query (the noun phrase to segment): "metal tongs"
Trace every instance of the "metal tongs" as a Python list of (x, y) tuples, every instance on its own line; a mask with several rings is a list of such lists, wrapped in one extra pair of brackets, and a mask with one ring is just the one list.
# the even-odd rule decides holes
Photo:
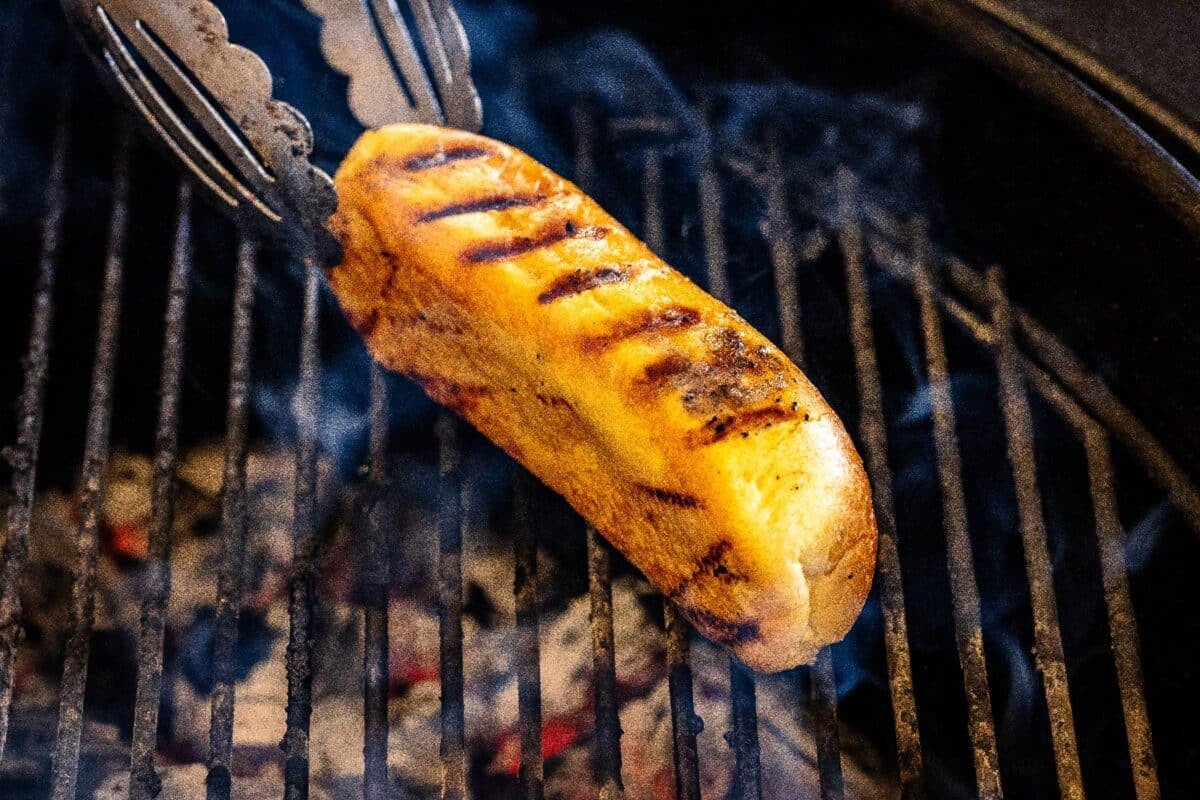
[[(282, 245), (305, 260), (325, 265), (337, 257), (337, 243), (324, 225), (337, 204), (330, 176), (310, 162), (314, 139), (310, 123), (298, 109), (272, 97), (272, 79), (266, 64), (254, 52), (230, 42), (224, 15), (208, 0), (61, 0), (67, 16), (114, 93), (133, 111), (149, 135), (192, 175), (211, 198), (241, 224)], [(480, 100), (470, 77), (470, 57), (465, 32), (449, 0), (405, 0), (418, 35), (415, 39), (396, 0), (303, 0), (309, 10), (323, 19), (321, 46), (328, 63), (349, 77), (349, 105), (363, 126), (375, 127), (394, 122), (424, 122), (477, 131), (482, 125)]]

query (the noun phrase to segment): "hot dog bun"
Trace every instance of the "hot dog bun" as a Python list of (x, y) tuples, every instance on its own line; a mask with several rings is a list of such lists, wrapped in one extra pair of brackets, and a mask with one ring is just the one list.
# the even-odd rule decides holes
[(876, 533), (867, 477), (843, 425), (806, 377), (775, 346), (732, 311), (671, 268), (578, 188), (516, 149), (482, 136), (431, 126), (405, 124), (365, 133), (335, 176), (340, 206), (330, 223), (344, 246), (344, 260), (328, 276), (346, 314), (379, 362), (416, 380), (434, 400), (453, 409), (564, 497), (661, 590), (704, 635), (727, 646), (751, 668), (769, 673), (812, 660), (820, 647), (843, 638), (862, 608), (873, 575)]

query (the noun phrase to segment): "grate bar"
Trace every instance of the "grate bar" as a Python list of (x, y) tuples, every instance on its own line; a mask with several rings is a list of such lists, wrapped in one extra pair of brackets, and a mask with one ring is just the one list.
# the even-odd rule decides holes
[(315, 583), (318, 554), (318, 536), (316, 528), (316, 475), (319, 373), (319, 314), (321, 275), (313, 257), (304, 261), (305, 277), (300, 350), (300, 371), (295, 406), (295, 415), (298, 436), (295, 469), (293, 517), (293, 561), (289, 592), (289, 638), (286, 655), (287, 685), (286, 730), (282, 745), (285, 755), (284, 778), (286, 800), (305, 800), (308, 795), (309, 769), (309, 735), (312, 704), (312, 626), (315, 602)]
[(1117, 512), (1112, 461), (1107, 435), (1099, 425), (1091, 424), (1085, 434), (1085, 446), (1101, 559), (1103, 588), (1108, 612), (1110, 633), (1119, 685), (1137, 800), (1159, 800), (1160, 791), (1139, 653), (1139, 644), (1125, 558), (1123, 530)]
[[(593, 748), (593, 767), (595, 780), (600, 787), (600, 800), (616, 800), (623, 795), (624, 789), (621, 777), (620, 725), (616, 695), (615, 654), (611, 573), (611, 554), (607, 544), (593, 527), (587, 526), (587, 541), (596, 724)], [(595, 171), (594, 141), (595, 135), (594, 122), (587, 110), (581, 105), (573, 108), (573, 121), (576, 143), (575, 163), (576, 181), (586, 192), (593, 186)]]
[(232, 749), (235, 693), (235, 655), (242, 598), (245, 542), (248, 399), (251, 375), (250, 352), (252, 337), (252, 318), (256, 277), (257, 244), (252, 240), (244, 237), (239, 243), (234, 292), (222, 494), (221, 503), (221, 561), (218, 576), (213, 654), (215, 687), (212, 692), (209, 743), (209, 767), (206, 792), (208, 800), (229, 800), (231, 792)]
[[(761, 797), (760, 762), (755, 683), (753, 675), (730, 656), (730, 675), (731, 729), (727, 737), (735, 752), (735, 794), (742, 800), (757, 800)], [(731, 303), (722, 188), (713, 149), (712, 135), (706, 124), (701, 143), (703, 160), (698, 181), (699, 198), (708, 285), (713, 296), (727, 305)], [(784, 223), (775, 232), (774, 240), (784, 239)], [(792, 304), (793, 312), (799, 307)]]
[(610, 552), (607, 545), (596, 531), (590, 525), (587, 530), (588, 564), (593, 659), (596, 727), (593, 753), (595, 778), (600, 788), (600, 800), (617, 800), (624, 792), (621, 776), (620, 727), (616, 694), (615, 654)]
[[(1170, 455), (1133, 413), (1117, 399), (1102, 377), (1091, 371), (1059, 340), (1030, 315), (1019, 308), (1013, 308), (1014, 326), (1024, 339), (1024, 345), (1034, 357), (1052, 371), (1058, 381), (1071, 390), (1074, 397), (1141, 462), (1148, 472), (1164, 489), (1195, 531), (1200, 532), (1200, 493), (1184, 469)], [(978, 306), (985, 307), (989, 304), (986, 282), (973, 268), (954, 256), (939, 252), (936, 258), (945, 265), (948, 285)], [(946, 310), (956, 316), (981, 342), (990, 343), (990, 330), (977, 321), (958, 301), (943, 295), (941, 301)], [(880, 253), (882, 265), (894, 275), (903, 278), (907, 268), (904, 259), (881, 236), (871, 236), (871, 247)], [(867, 204), (865, 212), (880, 232), (895, 236), (902, 226), (880, 208)]]
[(74, 800), (78, 772), (79, 752), (84, 715), (84, 696), (94, 610), (98, 529), (100, 524), (103, 479), (109, 457), (109, 438), (124, 270), (124, 251), (129, 215), (129, 204), (131, 133), (127, 121), (122, 120), (116, 157), (112, 209), (98, 321), (97, 342), (92, 372), (84, 458), (80, 486), (75, 500), (79, 520), (75, 533), (76, 554), (68, 621), (69, 634), (66, 644), (59, 703), (58, 725), (52, 759), (51, 775), (53, 800)]
[(731, 726), (730, 738), (735, 754), (735, 776), (733, 797), (739, 800), (761, 800), (761, 779), (755, 682), (751, 672), (731, 657), (730, 662)]
[(726, 244), (723, 219), (724, 201), (716, 162), (713, 153), (713, 143), (706, 122), (700, 144), (701, 152), (701, 162), (698, 179), (698, 197), (702, 226), (707, 281), (709, 293), (725, 304), (731, 304), (730, 284), (727, 271)]
[(1017, 507), (1033, 607), (1036, 661), (1041, 672), (1049, 713), (1055, 762), (1060, 791), (1066, 798), (1083, 798), (1083, 787), (1051, 566), (1039, 487), (1037, 481), (1031, 413), (1013, 337), (1013, 316), (1004, 288), (1000, 269), (993, 267), (987, 273), (1000, 384), (1000, 398), (1008, 440), (1008, 448), (1017, 498)]
[(771, 131), (767, 143), (767, 172), (765, 186), (767, 219), (764, 233), (770, 249), (778, 304), (781, 346), (785, 354), (797, 365), (803, 365), (805, 359), (800, 314), (800, 303), (797, 281), (798, 261), (792, 224), (788, 206), (787, 185), (778, 139), (778, 131)]
[(643, 215), (643, 238), (652, 251), (660, 255), (664, 254), (666, 246), (663, 213), (663, 174), (662, 153), (648, 148), (644, 153), (643, 166), (643, 179), (642, 183), (644, 208)]
[(666, 635), (666, 659), (672, 720), (676, 800), (700, 800), (699, 769), (696, 737), (703, 724), (694, 711), (693, 679), (690, 663), (690, 629), (669, 601), (664, 601), (664, 623)]
[(382, 533), (376, 506), (387, 482), (388, 416), (388, 398), (386, 376), (378, 364), (372, 361), (370, 368), (369, 429), (369, 451), (362, 509), (365, 534), (363, 582), (364, 596), (364, 639), (363, 662), (364, 702), (364, 765), (363, 800), (384, 800), (387, 796), (388, 709), (389, 655), (388, 620), (390, 556), (387, 537)]
[[(690, 664), (690, 630), (671, 603), (664, 599), (664, 624), (666, 636), (666, 659), (673, 731), (673, 749), (677, 800), (700, 800), (698, 755), (696, 737), (701, 725), (694, 709), (693, 680)], [(662, 156), (657, 150), (647, 149), (644, 154), (642, 181), (644, 209), (643, 234), (646, 242), (655, 253), (664, 254)]]
[[(1176, 507), (1183, 513), (1194, 531), (1200, 532), (1200, 492), (1181, 465), (1168, 453), (1145, 426), (1113, 393), (1100, 376), (1086, 368), (1082, 361), (1034, 318), (1019, 308), (1013, 308), (1014, 326), (1037, 359), (1047, 366), (1061, 383), (1072, 391), (1077, 399), (1140, 460), (1152, 477), (1166, 489)], [(956, 259), (949, 259), (948, 277), (954, 288), (981, 306), (988, 306), (988, 288), (976, 271)]]
[[(1116, 510), (1114, 479), (1107, 430), (1091, 417), (1059, 383), (1030, 359), (1022, 356), (1019, 362), (1032, 387), (1074, 428), (1084, 445), (1101, 555), (1102, 574), (1112, 642), (1137, 797), (1153, 800), (1161, 795), (1145, 697), (1136, 622), (1130, 597), (1121, 525)], [(953, 299), (940, 295), (943, 307), (980, 342), (994, 348), (998, 339), (994, 328)], [(887, 260), (880, 262), (899, 278), (906, 272), (903, 258), (893, 251), (886, 251)], [(973, 286), (978, 276), (966, 277), (967, 266), (957, 262), (950, 262), (951, 273), (958, 273), (955, 284)], [(1018, 324), (1023, 312), (1012, 309)]]
[(192, 186), (185, 179), (179, 186), (176, 235), (169, 279), (160, 386), (160, 400), (151, 485), (151, 520), (145, 576), (146, 595), (142, 605), (137, 651), (137, 676), (131, 749), (130, 800), (153, 800), (162, 785), (154, 767), (162, 684), (164, 632), (171, 577), (169, 558), (171, 531), (173, 524), (178, 454), (179, 416), (186, 317), (192, 261)]
[[(786, 177), (778, 141), (778, 131), (770, 130), (766, 149), (767, 167), (765, 186), (767, 217), (764, 233), (770, 249), (777, 295), (781, 345), (786, 355), (802, 369), (806, 368), (797, 277), (799, 263), (788, 202)], [(841, 800), (844, 794), (844, 784), (840, 756), (840, 738), (838, 730), (836, 681), (831, 650), (827, 647), (818, 653), (817, 659), (810, 669), (810, 702), (812, 706), (822, 800)]]
[[(10, 489), (10, 500), (5, 519), (5, 538), (0, 556), (0, 760), (4, 755), (12, 697), (16, 652), (22, 636), (19, 582), (28, 556), (29, 538), (35, 492), (36, 471), (44, 414), (44, 399), (50, 352), (50, 338), (54, 314), (53, 293), (61, 245), (66, 202), (65, 184), (70, 135), (70, 91), (68, 87), (60, 97), (51, 165), (44, 196), (45, 210), (41, 223), (41, 242), (27, 350), (24, 360), (24, 383), (18, 403), (18, 429), (15, 445), (4, 451), (3, 456), (13, 468)], [(71, 86), (68, 76), (63, 86)]]
[(918, 303), (926, 356), (928, 388), (932, 409), (933, 434), (942, 494), (943, 516), (958, 654), (967, 697), (968, 727), (973, 752), (977, 794), (985, 800), (1003, 797), (1000, 781), (999, 761), (985, 657), (979, 595), (976, 583), (962, 478), (963, 472), (949, 372), (941, 322), (936, 305), (934, 277), (927, 266), (928, 239), (924, 224), (916, 221), (910, 231), (913, 251), (911, 279)]
[(1030, 383), (1072, 426), (1084, 445), (1094, 512), (1106, 607), (1125, 724), (1136, 796), (1140, 800), (1157, 800), (1161, 794), (1145, 696), (1137, 628), (1129, 586), (1122, 527), (1117, 510), (1111, 452), (1108, 433), (1041, 369), (1027, 364)]
[(514, 488), (517, 519), (514, 540), (515, 567), (514, 586), (517, 625), (515, 650), (518, 684), (518, 703), (521, 744), (519, 783), (522, 795), (527, 800), (543, 800), (543, 771), (539, 630), (536, 538), (532, 524), (531, 491), (530, 480), (524, 473), (518, 473)]
[(845, 262), (850, 323), (860, 400), (860, 431), (871, 480), (879, 534), (878, 572), (884, 617), (889, 679), (893, 706), (902, 797), (911, 798), (923, 796), (922, 776), (923, 761), (913, 687), (902, 581), (896, 537), (896, 530), (881, 387), (872, 328), (870, 300), (864, 265), (863, 234), (852, 199), (855, 189), (853, 175), (843, 168), (837, 171), (841, 205), (838, 238)]
[(443, 763), (442, 800), (462, 800), (466, 795), (466, 762), (464, 708), (462, 553), (463, 531), (461, 469), (456, 433), (456, 423), (449, 414), (442, 412), (439, 416), (435, 428), (438, 444), (440, 480), (439, 555), (439, 619), (441, 706), (441, 732), (440, 755)]
[(837, 717), (837, 688), (831, 648), (827, 647), (819, 651), (815, 662), (810, 669), (811, 685), (810, 695), (813, 711), (818, 767), (822, 800), (841, 800), (844, 796), (844, 778), (841, 765), (840, 738)]

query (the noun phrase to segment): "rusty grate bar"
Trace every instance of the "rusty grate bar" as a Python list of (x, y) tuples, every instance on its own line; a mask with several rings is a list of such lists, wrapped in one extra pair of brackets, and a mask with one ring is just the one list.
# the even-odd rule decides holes
[(130, 762), (130, 800), (153, 800), (162, 785), (154, 767), (162, 684), (164, 632), (171, 579), (169, 559), (171, 529), (173, 524), (178, 445), (179, 417), (186, 317), (192, 262), (192, 186), (184, 179), (179, 188), (176, 232), (169, 281), (160, 385), (160, 400), (151, 483), (151, 526), (149, 531), (147, 561), (144, 567), (146, 594), (142, 605), (140, 628), (137, 644), (137, 674)]
[[(714, 155), (711, 134), (706, 124), (701, 137), (701, 163), (698, 185), (707, 278), (710, 291), (721, 302), (731, 306), (722, 186)], [(753, 675), (730, 657), (730, 676), (731, 730), (728, 737), (735, 752), (735, 793), (742, 800), (756, 800), (761, 796), (759, 747), (755, 684)]]
[[(1166, 491), (1175, 507), (1184, 515), (1193, 531), (1200, 534), (1200, 491), (1187, 473), (1129, 408), (1119, 400), (1100, 375), (1090, 369), (1061, 341), (1032, 316), (1018, 307), (1013, 307), (1014, 331), (1020, 335), (1024, 351), (1050, 370), (1056, 381), (1069, 390), (1077, 402), (1084, 408), (1136, 457), (1150, 476)], [(870, 222), (869, 240), (872, 251), (879, 254), (881, 265), (901, 279), (906, 279), (907, 262), (884, 237), (901, 237), (903, 225), (879, 206), (866, 201), (862, 208), (864, 218)], [(986, 281), (977, 270), (950, 253), (938, 249), (936, 256), (945, 271), (946, 285), (979, 307), (989, 307), (990, 301)], [(948, 312), (953, 314), (982, 341), (990, 342), (990, 332), (953, 298), (943, 294), (939, 299)], [(812, 211), (819, 216), (828, 216), (815, 206)]]
[(319, 314), (321, 274), (313, 258), (307, 258), (304, 264), (305, 276), (300, 351), (300, 369), (295, 408), (297, 431), (293, 515), (293, 560), (289, 591), (289, 638), (286, 655), (287, 685), (286, 730), (282, 745), (285, 753), (284, 779), (286, 800), (305, 800), (308, 795), (309, 767), (309, 735), (312, 706), (312, 625), (314, 613), (318, 541), (316, 526), (316, 474), (319, 373)]
[(1117, 512), (1111, 456), (1107, 433), (1093, 421), (1084, 431), (1085, 446), (1101, 559), (1103, 587), (1129, 749), (1136, 796), (1140, 800), (1158, 800), (1161, 793), (1145, 695), (1138, 636), (1130, 593), (1122, 530)]
[(769, 134), (766, 150), (767, 169), (764, 190), (767, 209), (767, 218), (764, 233), (769, 248), (774, 274), (780, 330), (781, 349), (795, 363), (803, 368), (805, 358), (800, 313), (800, 301), (796, 278), (798, 266), (793, 227), (788, 206), (787, 187), (777, 133), (773, 131)]
[(243, 587), (242, 583), (245, 541), (248, 398), (251, 374), (250, 355), (252, 336), (252, 318), (256, 277), (257, 246), (252, 239), (241, 238), (238, 250), (234, 293), (221, 508), (221, 561), (218, 576), (213, 652), (214, 686), (211, 700), (207, 800), (229, 800), (231, 792), (232, 747), (235, 694), (235, 654)]
[[(600, 787), (600, 800), (617, 800), (624, 792), (621, 774), (620, 725), (616, 695), (615, 653), (610, 548), (596, 530), (589, 525), (586, 532), (587, 543), (596, 725), (593, 746), (593, 768), (595, 780)], [(592, 188), (595, 168), (594, 144), (595, 134), (594, 122), (588, 110), (580, 104), (573, 109), (572, 117), (576, 145), (575, 162), (576, 182), (586, 192)]]
[[(1056, 337), (1024, 310), (1013, 307), (1014, 331), (1020, 334), (1028, 351), (1050, 370), (1061, 384), (1141, 462), (1148, 472), (1169, 494), (1173, 503), (1184, 515), (1193, 530), (1200, 534), (1200, 491), (1179, 463), (1170, 455), (1137, 417), (1115, 396), (1102, 377), (1092, 371)], [(989, 306), (989, 296), (985, 280), (971, 267), (954, 257), (945, 256), (947, 280), (954, 289), (979, 306)]]
[(1061, 794), (1072, 800), (1083, 797), (1083, 786), (1058, 615), (1040, 491), (1037, 481), (1031, 413), (1013, 336), (1013, 318), (999, 268), (993, 267), (987, 272), (997, 364), (1000, 381), (1000, 397), (1017, 500), (1017, 508), (1033, 607), (1036, 662), (1041, 672), (1049, 714), (1056, 770)]
[(672, 720), (676, 800), (700, 800), (699, 767), (696, 737), (703, 725), (694, 710), (693, 679), (690, 663), (690, 628), (670, 602), (664, 600), (664, 623), (666, 635), (666, 659)]
[(816, 662), (810, 667), (811, 691), (811, 700), (821, 795), (822, 800), (841, 800), (844, 796), (844, 778), (841, 765), (841, 750), (837, 716), (837, 688), (831, 648), (827, 647), (818, 652)]
[[(1084, 445), (1101, 558), (1102, 576), (1112, 642), (1137, 797), (1153, 799), (1161, 795), (1144, 690), (1136, 621), (1132, 608), (1122, 538), (1123, 533), (1117, 512), (1108, 430), (1089, 415), (1058, 381), (1028, 357), (1019, 354), (1019, 363), (1032, 388), (1074, 429)], [(947, 312), (979, 341), (994, 350), (998, 347), (996, 330), (959, 302), (945, 295), (938, 295)], [(985, 283), (960, 262), (950, 259), (948, 265), (956, 287), (973, 298)], [(904, 278), (910, 271), (901, 255), (878, 241), (874, 243), (884, 257), (882, 263), (895, 277)], [(1019, 325), (1023, 311), (1013, 308), (1014, 321)]]
[(663, 166), (661, 153), (652, 149), (646, 149), (643, 155), (643, 174), (642, 186), (644, 207), (643, 212), (643, 236), (647, 245), (657, 254), (665, 254), (665, 237), (663, 213)]
[(721, 184), (713, 151), (711, 133), (705, 124), (699, 144), (701, 161), (698, 179), (698, 196), (702, 225), (702, 236), (705, 254), (706, 274), (709, 292), (724, 304), (730, 304), (730, 290), (727, 267), (725, 233), (723, 220), (724, 202)]
[[(765, 195), (767, 218), (763, 233), (770, 249), (777, 299), (781, 346), (786, 355), (803, 370), (806, 366), (797, 275), (799, 261), (795, 244), (794, 228), (788, 206), (787, 183), (778, 141), (778, 132), (772, 129), (768, 133), (765, 151), (766, 159), (766, 178), (761, 188)], [(809, 669), (811, 686), (809, 695), (817, 750), (818, 768), (822, 800), (841, 800), (844, 794), (844, 779), (841, 766), (840, 737), (838, 732), (836, 679), (831, 651), (827, 647), (819, 652), (816, 661)]]
[(610, 552), (607, 544), (592, 527), (587, 527), (588, 564), (596, 723), (593, 752), (595, 779), (601, 788), (601, 800), (615, 800), (622, 795), (620, 738), (621, 734), (616, 693), (615, 656)]
[(534, 530), (530, 477), (519, 472), (514, 484), (516, 519), (514, 541), (515, 568), (514, 573), (514, 590), (516, 606), (516, 635), (515, 658), (517, 668), (519, 725), (521, 733), (519, 783), (522, 795), (527, 800), (543, 800), (543, 772), (539, 627), (536, 535)]
[(750, 671), (731, 657), (730, 666), (731, 722), (730, 738), (735, 754), (735, 775), (733, 797), (739, 800), (761, 800), (761, 783), (755, 681)]
[[(12, 467), (9, 504), (5, 519), (5, 539), (0, 559), (0, 759), (4, 755), (13, 690), (13, 679), (16, 653), (22, 634), (19, 583), (27, 558), (35, 490), (36, 470), (44, 413), (44, 398), (50, 351), (50, 337), (54, 315), (53, 292), (60, 251), (66, 200), (65, 192), (66, 166), (70, 140), (70, 91), (67, 87), (60, 97), (51, 165), (44, 196), (45, 209), (41, 222), (41, 242), (27, 350), (24, 360), (24, 383), (18, 404), (18, 430), (15, 444), (2, 454)], [(70, 78), (66, 75), (62, 85), (70, 87)]]
[(1041, 369), (1028, 364), (1026, 371), (1031, 384), (1072, 427), (1084, 446), (1102, 574), (1102, 580), (1136, 796), (1140, 800), (1157, 800), (1161, 795), (1145, 697), (1138, 636), (1129, 587), (1122, 528), (1117, 511), (1109, 434), (1085, 412)]
[(923, 761), (912, 677), (892, 492), (892, 478), (887, 452), (887, 438), (878, 365), (872, 329), (870, 296), (865, 273), (863, 235), (854, 198), (855, 182), (849, 170), (839, 169), (837, 177), (840, 205), (838, 238), (845, 262), (850, 323), (860, 401), (860, 432), (871, 480), (879, 534), (878, 572), (885, 625), (885, 635), (902, 796), (910, 799), (923, 795), (922, 777)]
[(440, 412), (435, 427), (439, 458), (439, 577), (438, 581), (441, 701), (441, 730), (440, 755), (443, 765), (442, 800), (462, 800), (466, 795), (466, 761), (464, 707), (462, 551), (463, 528), (461, 464), (457, 441), (457, 424), (447, 412)]
[(388, 603), (390, 583), (390, 555), (387, 537), (382, 533), (376, 506), (387, 481), (388, 421), (388, 397), (386, 377), (379, 364), (372, 362), (370, 368), (369, 429), (369, 450), (362, 512), (365, 529), (363, 588), (364, 595), (363, 694), (364, 705), (363, 740), (364, 771), (363, 780), (363, 800), (385, 800), (387, 792), (389, 644), (388, 633)]
[(94, 618), (97, 543), (102, 501), (102, 479), (107, 466), (114, 377), (121, 309), (121, 291), (124, 274), (124, 251), (129, 214), (131, 130), (127, 121), (122, 118), (114, 170), (112, 210), (98, 322), (96, 353), (92, 372), (84, 458), (80, 487), (76, 498), (79, 520), (75, 533), (77, 553), (72, 584), (68, 623), (69, 631), (64, 658), (56, 739), (53, 752), (51, 774), (53, 800), (74, 800), (79, 762), (79, 752), (84, 713), (83, 707), (90, 639)]
[(963, 473), (947, 358), (941, 322), (935, 301), (936, 281), (927, 264), (927, 233), (923, 224), (918, 222), (910, 230), (912, 249), (911, 277), (918, 304), (926, 356), (928, 388), (932, 410), (933, 433), (942, 497), (944, 534), (946, 538), (957, 648), (967, 697), (968, 731), (972, 745), (977, 793), (984, 800), (1002, 797), (997, 746), (985, 658), (979, 595), (976, 583), (962, 478)]
[[(666, 659), (673, 731), (673, 754), (677, 800), (700, 800), (698, 755), (696, 737), (700, 728), (699, 719), (694, 710), (693, 679), (690, 664), (690, 629), (669, 601), (664, 598), (664, 624), (666, 636)], [(644, 209), (643, 214), (643, 236), (648, 246), (656, 253), (664, 253), (662, 156), (657, 150), (646, 149), (643, 158), (642, 183)]]

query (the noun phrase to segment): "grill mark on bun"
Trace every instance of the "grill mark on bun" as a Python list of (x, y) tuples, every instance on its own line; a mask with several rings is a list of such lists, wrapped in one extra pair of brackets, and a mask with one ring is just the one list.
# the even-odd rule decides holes
[(651, 383), (658, 384), (669, 378), (685, 373), (693, 367), (693, 362), (682, 354), (672, 353), (659, 360), (647, 365), (644, 369), (644, 378)]
[(732, 543), (727, 540), (721, 539), (714, 543), (696, 563), (691, 573), (665, 594), (669, 599), (674, 600), (680, 596), (700, 578), (706, 576), (727, 584), (744, 581), (745, 577), (731, 570), (725, 560), (726, 557), (733, 548)]
[(634, 485), (639, 491), (664, 503), (681, 508), (702, 508), (703, 504), (701, 500), (693, 495), (652, 486), (647, 484), (635, 483)]
[(607, 229), (593, 226), (581, 227), (569, 220), (564, 222), (550, 224), (540, 232), (532, 236), (521, 236), (499, 241), (484, 242), (464, 250), (461, 259), (468, 263), (477, 264), (506, 260), (548, 247), (564, 240), (581, 238), (602, 239), (608, 234)]
[(689, 443), (694, 447), (714, 444), (736, 434), (748, 437), (752, 431), (801, 417), (799, 413), (788, 408), (774, 405), (750, 410), (737, 414), (714, 415), (699, 429), (692, 432), (688, 437)]
[(477, 144), (462, 143), (442, 147), (429, 151), (412, 155), (404, 159), (400, 164), (405, 171), (420, 171), (459, 161), (470, 160), (489, 156), (497, 154), (493, 149)]
[(537, 299), (540, 304), (548, 304), (563, 298), (576, 295), (604, 285), (623, 282), (629, 279), (630, 275), (626, 269), (615, 267), (601, 267), (594, 269), (578, 269), (561, 276), (550, 283)]
[(734, 621), (723, 619), (705, 610), (686, 603), (677, 603), (676, 607), (690, 623), (710, 638), (719, 643), (732, 647), (761, 639), (761, 629), (758, 621)]
[(547, 394), (540, 392), (535, 392), (536, 399), (544, 405), (551, 408), (563, 408), (569, 410), (574, 410), (573, 405), (564, 397), (556, 395)]
[(661, 309), (650, 309), (624, 322), (618, 324), (607, 333), (587, 338), (582, 343), (583, 349), (591, 351), (602, 350), (621, 341), (647, 333), (674, 330), (680, 330), (692, 327), (701, 322), (700, 312), (685, 306), (669, 306)]
[(419, 216), (416, 220), (418, 224), (424, 224), (452, 217), (469, 214), (499, 211), (513, 208), (533, 206), (546, 200), (545, 195), (496, 195), (457, 203), (427, 212)]

